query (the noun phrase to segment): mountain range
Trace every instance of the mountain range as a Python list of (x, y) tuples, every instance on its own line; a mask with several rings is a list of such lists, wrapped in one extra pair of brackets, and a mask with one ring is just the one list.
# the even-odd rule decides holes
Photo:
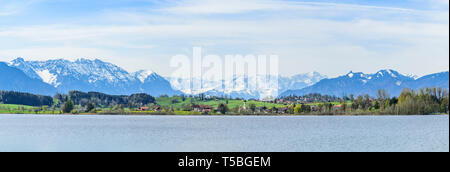
[(7, 91), (15, 91), (31, 93), (38, 94), (51, 95), (55, 93), (56, 93), (56, 89), (51, 85), (47, 84), (43, 82), (39, 79), (35, 79), (27, 76), (24, 72), (16, 68), (8, 66), (5, 62), (0, 62), (0, 90)]
[(178, 95), (183, 94), (190, 95), (194, 95), (203, 93), (208, 95), (236, 97), (247, 99), (256, 99), (260, 98), (261, 94), (274, 94), (278, 96), (301, 95), (312, 93), (317, 93), (336, 96), (368, 94), (372, 96), (376, 95), (378, 89), (385, 89), (393, 96), (399, 95), (403, 88), (419, 89), (425, 87), (438, 87), (449, 88), (449, 71), (445, 72), (428, 75), (420, 78), (412, 75), (405, 75), (393, 70), (382, 70), (373, 74), (366, 74), (359, 72), (349, 72), (348, 74), (335, 78), (330, 78), (317, 72), (296, 75), (289, 77), (278, 76), (278, 89), (262, 90), (245, 88), (226, 90), (223, 87), (227, 84), (242, 84), (247, 85), (249, 80), (261, 78), (251, 78), (244, 76), (237, 76), (229, 83), (222, 80), (216, 81), (202, 81), (204, 84), (202, 89), (194, 91), (180, 87), (179, 82), (183, 80), (178, 78), (164, 78), (155, 72), (147, 70), (142, 70), (137, 72), (131, 73), (113, 64), (99, 60), (79, 59), (75, 61), (70, 61), (61, 59), (42, 61), (26, 61), (20, 57), (8, 63), (0, 63), (0, 90), (27, 92), (37, 94), (52, 95), (56, 93), (66, 93), (69, 91), (75, 90), (87, 92), (90, 91), (100, 92), (117, 95), (127, 95), (137, 93), (146, 93), (154, 96), (169, 95)]
[[(193, 95), (200, 94), (204, 94), (212, 96), (226, 96), (234, 98), (256, 99), (269, 95), (277, 98), (278, 94), (291, 89), (301, 89), (314, 84), (328, 77), (317, 72), (312, 72), (304, 74), (299, 74), (289, 77), (278, 76), (278, 85), (277, 89), (253, 89), (257, 87), (257, 80), (260, 81), (267, 78), (263, 78), (263, 76), (249, 77), (244, 75), (236, 76), (230, 81), (220, 80), (207, 80), (193, 79), (192, 82), (202, 82), (202, 88), (197, 90), (192, 90), (189, 88), (185, 88), (179, 83), (187, 82), (188, 79), (168, 78), (171, 83), (173, 87), (179, 90), (188, 95), (193, 94)], [(225, 90), (226, 86), (235, 86), (231, 89), (226, 89)]]
[(328, 79), (324, 79), (313, 85), (301, 89), (289, 90), (281, 94), (280, 97), (294, 95), (304, 95), (312, 93), (320, 93), (324, 95), (332, 95), (342, 97), (342, 96), (357, 95), (363, 95), (368, 94), (371, 96), (376, 96), (379, 89), (385, 89), (391, 96), (398, 96), (404, 88), (417, 89), (428, 87), (436, 87), (449, 88), (449, 71), (445, 72), (428, 75), (420, 78), (403, 75), (396, 71), (392, 70), (382, 70), (374, 74), (366, 74), (359, 72), (357, 73), (351, 72), (346, 75), (335, 78)]
[[(133, 73), (130, 73), (119, 67), (113, 64), (98, 60), (79, 59), (74, 62), (60, 59), (56, 60), (40, 61), (26, 61), (21, 58), (17, 58), (9, 63), (9, 66), (18, 69), (31, 79), (36, 79), (41, 81), (46, 84), (50, 85), (54, 88), (48, 90), (42, 91), (42, 94), (54, 91), (55, 92), (66, 93), (73, 90), (86, 91), (92, 91), (118, 95), (127, 95), (135, 93), (146, 93), (151, 95), (158, 96), (165, 94), (169, 95), (182, 94), (179, 91), (172, 89), (170, 83), (161, 76), (154, 72), (144, 70)], [(0, 89), (4, 89), (2, 86)]]

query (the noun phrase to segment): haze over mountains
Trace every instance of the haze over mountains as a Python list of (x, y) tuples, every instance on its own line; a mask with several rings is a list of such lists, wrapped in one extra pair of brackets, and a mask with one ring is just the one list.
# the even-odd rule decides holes
[[(165, 78), (152, 71), (143, 70), (134, 73), (130, 73), (116, 65), (98, 60), (93, 60), (81, 59), (74, 61), (62, 60), (64, 59), (41, 61), (26, 61), (20, 57), (8, 63), (0, 63), (0, 90), (27, 92), (37, 94), (52, 95), (56, 93), (67, 93), (68, 91), (77, 90), (87, 92), (92, 91), (118, 95), (127, 95), (137, 93), (146, 93), (154, 96), (184, 94), (198, 94), (203, 93), (207, 95), (228, 96), (249, 99), (253, 98), (258, 99), (261, 93), (267, 90), (258, 90), (246, 88), (229, 90), (223, 89), (224, 82), (220, 81), (206, 81), (203, 89), (196, 91), (185, 89), (176, 90), (180, 87), (176, 83), (177, 78)], [(297, 95), (302, 95), (312, 93), (316, 93), (339, 96), (354, 94), (354, 95), (367, 94), (375, 96), (378, 89), (386, 89), (390, 95), (395, 96), (399, 95), (403, 88), (419, 89), (425, 87), (438, 87), (449, 88), (449, 71), (445, 72), (428, 75), (420, 78), (410, 75), (405, 75), (393, 70), (382, 70), (374, 74), (357, 73), (351, 72), (345, 75), (335, 78), (329, 78), (317, 72), (295, 75), (291, 77), (284, 77), (280, 76), (278, 79), (278, 89), (273, 89), (267, 91), (276, 93), (280, 96)], [(235, 77), (234, 82), (248, 82), (251, 78), (240, 76), (244, 78)]]
[[(226, 96), (235, 98), (256, 99), (269, 95), (275, 95), (272, 97), (277, 97), (279, 93), (292, 89), (301, 89), (314, 84), (328, 77), (317, 72), (312, 72), (304, 74), (298, 74), (291, 77), (278, 76), (278, 87), (271, 88), (265, 89), (252, 89), (257, 87), (258, 81), (261, 82), (265, 79), (268, 79), (261, 76), (252, 77), (244, 76), (235, 76), (232, 81), (218, 80), (213, 81), (211, 80), (206, 80), (195, 79), (195, 82), (202, 82), (203, 84), (201, 89), (196, 90), (192, 90), (189, 88), (185, 88), (179, 84), (187, 81), (187, 79), (172, 78), (168, 78), (171, 82), (173, 87), (181, 91), (185, 94), (194, 94), (194, 95), (203, 93), (207, 95), (216, 96)], [(235, 87), (231, 89), (227, 89), (226, 85), (227, 86)]]

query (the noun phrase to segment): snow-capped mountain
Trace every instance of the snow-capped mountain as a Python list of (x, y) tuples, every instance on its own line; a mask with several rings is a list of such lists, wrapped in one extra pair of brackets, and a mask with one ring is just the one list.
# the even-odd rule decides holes
[(140, 82), (139, 86), (139, 90), (142, 92), (149, 93), (147, 94), (158, 96), (163, 95), (167, 95), (171, 96), (176, 94), (177, 95), (184, 94), (180, 91), (176, 90), (174, 90), (171, 85), (170, 82), (163, 77), (152, 71), (146, 70), (143, 70), (133, 73), (134, 78), (136, 78)]
[[(204, 94), (208, 96), (216, 96), (220, 97), (223, 96), (227, 96), (237, 98), (243, 98), (248, 99), (255, 98), (260, 98), (260, 90), (256, 89), (256, 83), (251, 81), (256, 78), (250, 78), (246, 76), (235, 76), (232, 80), (206, 79), (201, 79), (195, 78), (191, 79), (185, 78), (169, 78), (173, 88), (177, 89), (181, 91), (187, 95), (195, 95)], [(194, 85), (198, 85), (199, 86), (193, 89)]]
[(449, 88), (449, 72), (447, 71), (448, 72), (444, 72), (427, 75), (423, 77), (419, 78), (414, 81), (410, 83), (406, 83), (412, 88), (415, 89), (427, 87), (436, 87)]
[(346, 75), (331, 79), (324, 79), (314, 85), (301, 89), (293, 90), (289, 90), (281, 94), (280, 96), (299, 95), (303, 95), (311, 93), (318, 93), (326, 95), (344, 96), (369, 94), (371, 96), (376, 96), (378, 89), (385, 89), (391, 96), (398, 96), (404, 88), (418, 89), (426, 87), (439, 87), (448, 88), (449, 77), (447, 72), (425, 76), (417, 79), (414, 77), (403, 75), (396, 71), (392, 70), (382, 70), (374, 74), (366, 74), (359, 72), (357, 73), (351, 72)]
[(137, 78), (140, 82), (145, 83), (146, 80), (149, 79), (154, 79), (158, 78), (158, 76), (155, 72), (148, 70), (142, 70), (138, 71), (132, 74), (135, 78)]
[[(267, 82), (270, 76), (265, 77), (261, 76), (254, 77), (242, 76), (235, 76), (232, 80), (228, 81), (222, 80), (211, 80), (206, 79), (202, 80), (198, 79), (193, 79), (192, 82), (202, 83), (202, 87), (197, 89), (191, 89), (190, 84), (182, 85), (190, 79), (170, 78), (170, 80), (173, 87), (178, 89), (185, 94), (194, 94), (192, 95), (203, 94), (213, 96), (228, 96), (236, 98), (254, 99), (258, 99), (269, 96), (276, 97), (281, 93), (290, 89), (301, 89), (314, 84), (327, 77), (317, 72), (309, 72), (311, 73), (301, 74), (295, 75), (291, 77), (278, 77), (278, 83), (268, 83), (271, 84), (277, 84), (278, 86), (273, 87), (269, 87), (269, 89), (262, 89), (258, 87), (258, 83), (262, 83)], [(266, 79), (266, 81), (262, 80)]]
[(295, 75), (291, 77), (280, 77), (278, 82), (279, 86), (279, 92), (281, 93), (290, 90), (300, 89), (313, 85), (322, 80), (328, 78), (326, 75), (323, 75), (317, 72), (312, 72), (308, 73)]
[(8, 66), (6, 63), (0, 62), (0, 90), (7, 91), (11, 91), (26, 92), (36, 94), (51, 95), (55, 93), (56, 93), (56, 89), (51, 85), (45, 83), (38, 79), (34, 79), (27, 76), (25, 73), (18, 69), (13, 67)]
[[(113, 64), (97, 60), (80, 59), (75, 61), (62, 60), (32, 61), (26, 61), (20, 57), (8, 63), (0, 63), (1, 76), (0, 81), (0, 90), (28, 92), (38, 94), (52, 95), (57, 92), (66, 93), (73, 90), (102, 92), (107, 94), (126, 95), (137, 93), (146, 93), (154, 96), (182, 94), (193, 95), (204, 94), (214, 96), (225, 96), (248, 99), (259, 99), (267, 97), (272, 97), (294, 95), (302, 95), (312, 93), (318, 93), (338, 96), (368, 94), (374, 97), (379, 89), (384, 89), (394, 96), (399, 95), (404, 88), (417, 89), (427, 87), (449, 87), (449, 72), (433, 74), (419, 78), (412, 75), (405, 75), (393, 70), (382, 70), (373, 74), (368, 74), (351, 72), (340, 77), (329, 79), (317, 72), (295, 75), (291, 77), (258, 76), (254, 77), (242, 76), (236, 76), (232, 80), (202, 79), (194, 79), (193, 82), (202, 82), (202, 88), (191, 89), (192, 84), (182, 85), (189, 79), (169, 78), (170, 82), (155, 72), (147, 70), (143, 70), (131, 73)], [(269, 84), (270, 87), (261, 87), (261, 83)], [(269, 77), (279, 82), (268, 82)]]
[[(145, 93), (157, 96), (164, 94), (172, 95), (178, 93), (178, 92), (172, 89), (170, 85), (164, 78), (153, 72), (145, 71), (141, 71), (131, 74), (116, 65), (98, 60), (79, 59), (75, 61), (61, 60), (63, 59), (43, 61), (26, 61), (21, 58), (17, 58), (8, 64), (12, 67), (18, 68), (30, 77), (35, 79), (39, 79), (46, 83), (51, 85), (56, 88), (59, 92), (66, 93), (71, 90), (88, 91), (96, 91), (111, 94), (122, 94)], [(157, 88), (161, 90), (154, 90)]]

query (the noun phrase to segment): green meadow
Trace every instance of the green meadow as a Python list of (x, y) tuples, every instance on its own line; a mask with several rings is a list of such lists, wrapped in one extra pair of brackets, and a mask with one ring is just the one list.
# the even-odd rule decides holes
[[(158, 105), (163, 106), (172, 107), (176, 109), (193, 104), (206, 105), (213, 107), (218, 107), (220, 103), (221, 104), (227, 104), (228, 108), (232, 109), (238, 107), (242, 107), (244, 104), (244, 100), (223, 100), (219, 99), (215, 100), (207, 100), (201, 101), (197, 99), (186, 97), (184, 101), (183, 102), (183, 98), (179, 97), (160, 97), (156, 99), (156, 101)], [(287, 105), (281, 104), (268, 103), (254, 100), (249, 100), (251, 101), (247, 101), (247, 106), (252, 105), (250, 104), (255, 104), (256, 107), (264, 107), (264, 106), (269, 108), (274, 107), (281, 108), (279, 107), (284, 107)]]

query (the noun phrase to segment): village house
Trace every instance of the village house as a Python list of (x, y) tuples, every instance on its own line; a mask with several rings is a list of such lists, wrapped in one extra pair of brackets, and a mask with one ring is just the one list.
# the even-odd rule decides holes
[(342, 107), (342, 105), (335, 105), (334, 107), (333, 105), (333, 110), (336, 111), (340, 110)]
[(206, 105), (193, 105), (193, 110), (197, 112), (201, 112), (208, 113), (212, 111), (213, 109), (213, 107)]
[(285, 101), (281, 102), (282, 104), (287, 105), (293, 104), (293, 102), (288, 100), (283, 100)]
[(137, 110), (140, 111), (147, 111), (151, 108), (147, 107), (141, 107)]

